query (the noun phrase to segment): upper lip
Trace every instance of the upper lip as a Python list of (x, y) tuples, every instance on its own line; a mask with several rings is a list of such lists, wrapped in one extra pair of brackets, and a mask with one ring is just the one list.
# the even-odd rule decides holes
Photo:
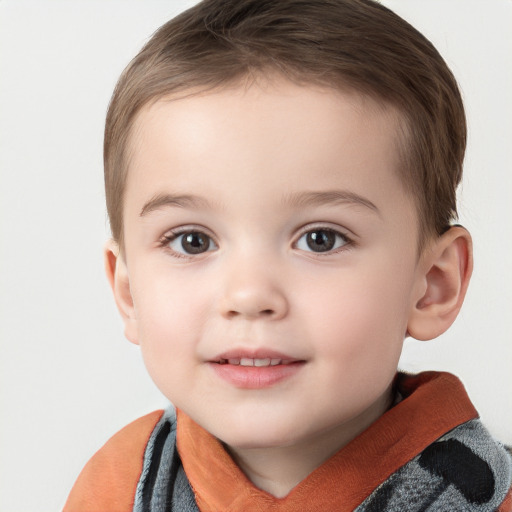
[(288, 362), (294, 362), (301, 361), (301, 359), (291, 356), (275, 350), (263, 348), (251, 349), (231, 349), (220, 354), (211, 359), (212, 362), (219, 362), (231, 359), (240, 359), (244, 358), (251, 359), (279, 359)]

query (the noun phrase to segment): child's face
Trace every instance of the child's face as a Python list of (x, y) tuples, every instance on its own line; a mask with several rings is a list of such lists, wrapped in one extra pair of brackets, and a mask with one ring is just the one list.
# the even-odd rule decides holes
[[(158, 102), (144, 110), (137, 119), (131, 143), (131, 156), (124, 208), (126, 266), (118, 260), (118, 272), (127, 279), (117, 296), (126, 314), (126, 333), (130, 340), (140, 344), (147, 368), (157, 385), (172, 402), (231, 447), (268, 447), (312, 442), (330, 432), (359, 432), (385, 411), (411, 311), (425, 290), (417, 252), (417, 214), (397, 175), (396, 116), (365, 97), (278, 81), (263, 86), (257, 85)], [(232, 363), (252, 363), (264, 367), (249, 367)]]

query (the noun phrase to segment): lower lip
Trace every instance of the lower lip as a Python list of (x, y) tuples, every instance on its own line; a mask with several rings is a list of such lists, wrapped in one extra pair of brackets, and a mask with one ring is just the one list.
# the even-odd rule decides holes
[(217, 375), (224, 380), (238, 388), (251, 389), (258, 389), (267, 388), (293, 376), (303, 367), (304, 362), (299, 361), (293, 363), (261, 367), (213, 363), (210, 364)]

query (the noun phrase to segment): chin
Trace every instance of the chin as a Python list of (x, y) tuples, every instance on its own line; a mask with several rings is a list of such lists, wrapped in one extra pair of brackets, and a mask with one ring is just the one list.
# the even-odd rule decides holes
[(272, 426), (267, 424), (263, 429), (260, 425), (245, 428), (241, 427), (234, 429), (227, 429), (222, 432), (220, 436), (215, 436), (225, 444), (235, 449), (254, 449), (279, 448), (288, 446), (298, 443), (302, 438), (301, 433), (295, 428), (283, 428), (283, 424), (276, 428), (272, 428)]

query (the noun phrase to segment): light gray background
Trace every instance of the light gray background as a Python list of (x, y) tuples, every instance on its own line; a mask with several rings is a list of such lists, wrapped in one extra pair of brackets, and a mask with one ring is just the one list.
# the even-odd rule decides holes
[[(193, 0), (53, 1), (0, 0), (0, 397), (1, 403), (0, 510), (7, 512), (59, 510), (82, 466), (110, 435), (135, 418), (167, 403), (147, 377), (137, 348), (124, 340), (120, 323), (103, 274), (102, 245), (108, 235), (102, 184), (102, 130), (107, 103), (119, 73), (157, 27)], [(512, 158), (512, 4), (511, 0), (388, 0), (384, 1), (426, 34), (444, 55), (459, 81), (465, 98), (470, 127), (469, 145), (460, 205), (461, 221), (475, 235), (475, 273), (462, 314), (448, 333), (433, 342), (406, 341), (402, 365), (409, 370), (444, 369), (460, 375), (489, 429), (505, 442), (512, 443), (512, 175), (510, 165)]]

